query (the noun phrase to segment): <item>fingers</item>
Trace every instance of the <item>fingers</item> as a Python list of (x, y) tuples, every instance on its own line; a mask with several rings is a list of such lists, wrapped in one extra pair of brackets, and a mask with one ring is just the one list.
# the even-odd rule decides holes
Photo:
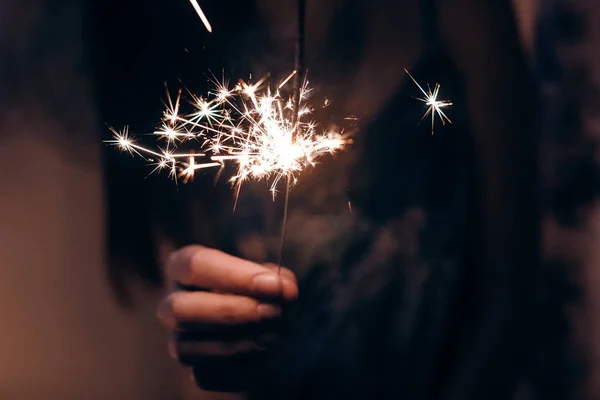
[(250, 340), (239, 341), (235, 342), (210, 342), (198, 341), (184, 342), (173, 339), (169, 341), (168, 348), (169, 354), (173, 359), (177, 359), (185, 365), (192, 365), (195, 359), (199, 357), (214, 356), (227, 356), (254, 351), (260, 351), (265, 348)]
[(274, 269), (229, 255), (220, 251), (200, 246), (188, 246), (173, 253), (167, 265), (167, 275), (172, 279), (186, 285), (199, 287), (217, 291), (251, 296), (275, 298), (280, 297), (288, 301), (294, 300), (298, 295), (298, 290), (295, 280), (291, 280), (291, 271), (286, 272), (280, 276)]
[(229, 356), (241, 353), (247, 353), (255, 351), (263, 351), (276, 340), (272, 337), (268, 336), (256, 340), (248, 339), (244, 340), (227, 342), (219, 341), (186, 341), (173, 339), (169, 343), (168, 348), (170, 356), (183, 362), (187, 360), (193, 360), (199, 357), (212, 356)]
[(179, 359), (181, 363), (198, 367), (199, 362), (204, 362), (212, 368), (220, 360), (253, 354), (261, 354), (276, 341), (282, 310), (279, 305), (297, 298), (298, 290), (295, 276), (290, 270), (273, 265), (261, 265), (229, 255), (220, 251), (199, 246), (188, 246), (172, 254), (167, 264), (167, 277), (176, 282), (175, 290), (162, 301), (158, 310), (159, 320), (169, 328), (176, 331), (175, 338), (169, 345), (170, 354)]
[(296, 284), (297, 284), (297, 279), (295, 274), (290, 270), (284, 267), (280, 267), (279, 265), (271, 263), (266, 263), (268, 264), (264, 264), (265, 267), (281, 276), (282, 277)]
[(279, 306), (262, 302), (256, 299), (239, 295), (204, 292), (174, 292), (165, 298), (159, 307), (158, 315), (163, 324), (172, 329), (177, 329), (180, 324), (185, 323), (219, 324), (226, 325), (242, 324), (272, 319), (280, 316), (282, 311)]

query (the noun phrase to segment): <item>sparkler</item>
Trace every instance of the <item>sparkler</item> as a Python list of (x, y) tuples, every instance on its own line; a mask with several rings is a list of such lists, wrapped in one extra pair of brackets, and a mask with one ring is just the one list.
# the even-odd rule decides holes
[[(318, 157), (336, 152), (350, 142), (341, 132), (331, 131), (318, 132), (318, 126), (315, 122), (306, 120), (313, 110), (306, 103), (310, 91), (304, 69), (305, 0), (298, 0), (298, 36), (296, 51), (295, 70), (273, 90), (265, 77), (253, 84), (241, 80), (231, 89), (225, 80), (215, 83), (215, 90), (206, 97), (191, 95), (194, 112), (181, 114), (181, 89), (174, 102), (169, 94), (167, 108), (164, 113), (161, 127), (153, 133), (166, 143), (156, 149), (141, 146), (130, 136), (127, 128), (121, 131), (112, 130), (115, 139), (109, 141), (124, 151), (141, 156), (156, 165), (155, 170), (167, 169), (173, 178), (183, 177), (184, 183), (192, 179), (197, 170), (217, 167), (224, 168), (226, 162), (237, 163), (237, 172), (229, 179), (235, 189), (234, 209), (237, 204), (242, 184), (251, 179), (266, 179), (271, 181), (270, 191), (275, 199), (278, 183), (286, 177), (285, 205), (281, 233), (279, 267), (281, 263), (285, 236), (290, 186), (295, 183), (297, 174), (309, 166), (315, 165)], [(208, 31), (212, 32), (211, 26), (196, 0), (190, 1)], [(194, 140), (198, 146), (191, 152), (178, 152), (181, 145)], [(291, 97), (285, 94), (288, 82), (293, 79), (293, 89)], [(197, 162), (203, 158), (206, 162)]]
[[(121, 131), (112, 130), (114, 137), (110, 142), (123, 150), (142, 157), (156, 166), (155, 170), (168, 170), (173, 178), (183, 177), (185, 181), (193, 179), (194, 173), (200, 169), (223, 167), (227, 162), (236, 163), (237, 170), (230, 179), (235, 189), (237, 202), (242, 185), (249, 180), (267, 179), (271, 182), (270, 189), (274, 199), (280, 179), (289, 177), (294, 184), (297, 179), (297, 174), (309, 166), (315, 165), (320, 156), (333, 153), (343, 148), (349, 141), (342, 132), (327, 130), (321, 131), (318, 124), (308, 119), (313, 109), (305, 103), (311, 91), (306, 80), (301, 86), (298, 113), (298, 119), (295, 123), (293, 96), (285, 96), (286, 85), (297, 73), (293, 72), (273, 90), (266, 82), (266, 77), (253, 84), (241, 80), (232, 88), (228, 88), (226, 81), (215, 83), (215, 88), (207, 98), (191, 95), (193, 112), (182, 114), (181, 90), (174, 100), (169, 96), (161, 127), (153, 133), (165, 144), (154, 149), (140, 145), (130, 135), (127, 128)], [(197, 144), (193, 152), (179, 152), (179, 148), (190, 142)]]
[(451, 101), (439, 100), (437, 99), (441, 85), (436, 83), (433, 90), (428, 86), (426, 92), (423, 88), (414, 78), (407, 69), (404, 69), (407, 74), (425, 96), (422, 98), (416, 98), (423, 102), (428, 106), (429, 106), (422, 118), (421, 121), (431, 114), (431, 120), (432, 136), (434, 132), (435, 118), (436, 112), (444, 126), (446, 122), (451, 123), (451, 121), (445, 114), (442, 109), (453, 105)]

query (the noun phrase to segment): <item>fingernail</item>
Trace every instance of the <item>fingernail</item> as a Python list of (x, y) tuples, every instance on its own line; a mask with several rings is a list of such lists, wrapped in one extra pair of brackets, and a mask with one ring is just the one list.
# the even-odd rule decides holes
[(260, 292), (266, 294), (278, 294), (281, 290), (281, 281), (279, 275), (265, 273), (257, 276), (253, 280), (253, 286), (255, 291)]
[(268, 319), (275, 318), (280, 316), (282, 312), (281, 308), (277, 306), (269, 304), (259, 304), (257, 310), (258, 314), (261, 319)]

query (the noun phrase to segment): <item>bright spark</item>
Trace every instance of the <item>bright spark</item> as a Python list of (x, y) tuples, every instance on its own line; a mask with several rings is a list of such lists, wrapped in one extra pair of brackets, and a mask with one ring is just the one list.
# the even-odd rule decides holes
[[(183, 177), (184, 182), (191, 180), (197, 170), (222, 166), (231, 162), (238, 168), (230, 179), (238, 197), (242, 184), (249, 180), (268, 180), (273, 197), (277, 194), (277, 186), (281, 179), (289, 176), (291, 182), (296, 182), (298, 174), (306, 168), (315, 165), (321, 156), (334, 153), (350, 142), (343, 133), (330, 130), (321, 130), (315, 121), (309, 120), (312, 110), (306, 103), (310, 89), (306, 80), (302, 86), (298, 121), (295, 127), (291, 102), (291, 91), (285, 89), (293, 73), (272, 89), (265, 77), (254, 84), (241, 80), (233, 88), (229, 88), (227, 82), (215, 82), (215, 88), (205, 99), (191, 94), (190, 105), (192, 109), (189, 114), (181, 114), (181, 90), (173, 102), (169, 95), (161, 127), (154, 132), (158, 139), (167, 142), (163, 149), (155, 150), (139, 145), (130, 136), (127, 128), (120, 132), (113, 129), (114, 140), (109, 141), (122, 150), (139, 155), (155, 163), (157, 170), (169, 168), (171, 176)], [(174, 152), (189, 142), (196, 143), (192, 152)], [(200, 157), (210, 158), (210, 162), (198, 163)]]
[(432, 136), (434, 132), (435, 120), (436, 112), (444, 126), (446, 122), (451, 123), (451, 121), (445, 114), (442, 109), (453, 105), (451, 101), (439, 100), (437, 99), (440, 88), (440, 84), (436, 83), (433, 91), (427, 85), (427, 91), (424, 90), (409, 72), (407, 69), (404, 69), (407, 74), (425, 96), (422, 98), (416, 98), (423, 102), (429, 107), (423, 116), (421, 121), (431, 114), (431, 122)]
[(212, 29), (211, 25), (203, 11), (196, 0), (190, 0), (190, 2), (194, 8), (203, 23), (206, 28), (208, 32), (212, 33)]

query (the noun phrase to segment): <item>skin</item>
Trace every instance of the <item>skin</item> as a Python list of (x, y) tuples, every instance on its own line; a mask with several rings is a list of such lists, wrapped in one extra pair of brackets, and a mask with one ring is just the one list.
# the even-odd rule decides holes
[[(281, 316), (283, 304), (294, 301), (298, 296), (298, 288), (294, 274), (282, 267), (279, 276), (277, 265), (262, 265), (238, 258), (214, 249), (196, 245), (192, 245), (173, 252), (166, 263), (166, 275), (168, 280), (184, 285), (202, 288), (202, 291), (188, 291), (174, 290), (163, 299), (158, 308), (158, 317), (167, 328), (173, 331), (181, 330), (182, 324), (195, 324), (228, 325), (250, 323), (272, 320)], [(198, 357), (213, 355), (229, 355), (264, 348), (264, 340), (259, 343), (249, 338), (230, 343), (215, 341), (197, 342), (193, 344), (193, 349), (183, 349), (172, 342), (170, 348), (172, 354), (179, 357), (182, 351), (191, 352)]]

